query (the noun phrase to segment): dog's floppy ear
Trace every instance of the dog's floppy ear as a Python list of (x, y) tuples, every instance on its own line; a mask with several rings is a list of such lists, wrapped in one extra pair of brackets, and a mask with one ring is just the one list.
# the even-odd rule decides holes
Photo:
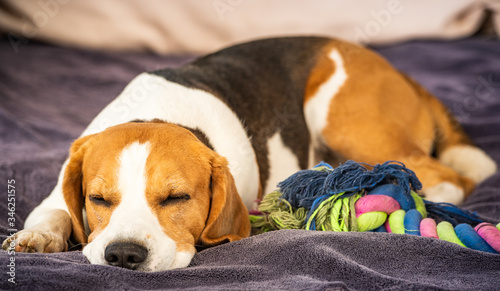
[(250, 232), (250, 223), (248, 215), (248, 211), (241, 199), (238, 193), (232, 176), (227, 165), (227, 160), (221, 157), (216, 157), (212, 162), (212, 181), (210, 210), (205, 228), (200, 236), (201, 244), (205, 246), (212, 246), (227, 242), (235, 241), (249, 236)]
[(82, 167), (83, 157), (88, 141), (92, 139), (95, 135), (90, 135), (78, 139), (71, 145), (69, 157), (64, 174), (63, 179), (62, 189), (65, 201), (71, 216), (72, 228), (72, 235), (76, 242), (82, 244), (87, 242), (87, 235), (85, 232), (84, 224), (82, 215), (82, 211), (84, 204), (84, 195), (82, 191)]

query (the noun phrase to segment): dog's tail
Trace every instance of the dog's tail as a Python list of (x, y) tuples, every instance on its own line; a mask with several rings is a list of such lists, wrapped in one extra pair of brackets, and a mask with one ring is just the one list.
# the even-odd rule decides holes
[(422, 97), (426, 103), (432, 115), (435, 126), (435, 136), (434, 140), (435, 154), (441, 163), (452, 168), (464, 176), (476, 183), (480, 183), (492, 175), (497, 171), (497, 166), (494, 160), (489, 157), (485, 152), (473, 144), (460, 124), (446, 107), (435, 97), (414, 81), (409, 78), (407, 79), (412, 84)]

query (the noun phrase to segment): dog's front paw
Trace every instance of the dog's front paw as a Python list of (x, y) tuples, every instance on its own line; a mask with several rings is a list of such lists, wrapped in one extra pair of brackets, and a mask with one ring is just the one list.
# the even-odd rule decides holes
[(50, 231), (31, 229), (27, 229), (19, 232), (12, 236), (11, 236), (4, 240), (2, 247), (5, 250), (13, 249), (17, 252), (22, 252), (31, 253), (36, 252), (43, 253), (62, 252), (67, 250), (68, 246), (67, 242), (62, 235)]

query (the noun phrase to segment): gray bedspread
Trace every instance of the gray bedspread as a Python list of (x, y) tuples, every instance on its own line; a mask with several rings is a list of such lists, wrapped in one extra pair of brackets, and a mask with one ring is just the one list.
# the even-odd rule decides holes
[[(500, 290), (500, 256), (467, 249), (447, 242), (414, 236), (379, 233), (336, 233), (291, 230), (271, 232), (198, 252), (189, 268), (152, 273), (144, 273), (106, 266), (90, 265), (80, 252), (48, 254), (10, 254), (0, 250), (0, 289), (38, 290), (181, 289), (218, 290)], [(34, 42), (19, 45), (17, 53), (8, 40), (1, 40), (0, 45), (0, 239), (7, 237), (11, 228), (21, 229), (28, 214), (54, 187), (60, 167), (71, 143), (102, 108), (113, 99), (134, 76), (141, 72), (184, 63), (193, 57), (141, 54), (122, 54), (62, 48)], [(471, 138), (500, 164), (500, 40), (468, 39), (449, 42), (419, 41), (376, 49), (397, 67), (419, 81), (442, 100), (457, 116)], [(500, 174), (498, 173), (476, 188), (463, 206), (491, 220), (500, 221)], [(9, 180), (15, 180), (15, 221), (13, 226), (8, 225), (7, 192)], [(8, 281), (12, 274), (8, 274), (12, 258), (14, 262), (15, 285)]]

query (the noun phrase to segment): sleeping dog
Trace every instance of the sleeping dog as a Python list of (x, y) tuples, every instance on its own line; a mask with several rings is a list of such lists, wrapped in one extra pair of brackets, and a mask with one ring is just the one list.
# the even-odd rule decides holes
[(254, 201), (274, 189), (277, 183), (296, 171), (310, 167), (321, 160), (334, 164), (350, 159), (371, 164), (397, 159), (414, 170), (423, 183), (422, 193), (430, 200), (460, 203), (473, 187), (496, 171), (496, 165), (484, 152), (473, 145), (462, 129), (440, 102), (420, 86), (393, 68), (382, 58), (369, 50), (338, 40), (316, 37), (293, 37), (260, 40), (231, 47), (198, 59), (182, 67), (140, 74), (93, 121), (71, 147), (69, 157), (63, 166), (55, 189), (27, 218), (24, 230), (4, 242), (4, 248), (13, 247), (20, 252), (58, 252), (67, 250), (69, 238), (83, 246), (83, 253), (91, 263), (116, 266), (143, 271), (156, 271), (188, 266), (198, 246), (212, 246), (245, 238), (251, 233), (247, 210), (254, 208)]

